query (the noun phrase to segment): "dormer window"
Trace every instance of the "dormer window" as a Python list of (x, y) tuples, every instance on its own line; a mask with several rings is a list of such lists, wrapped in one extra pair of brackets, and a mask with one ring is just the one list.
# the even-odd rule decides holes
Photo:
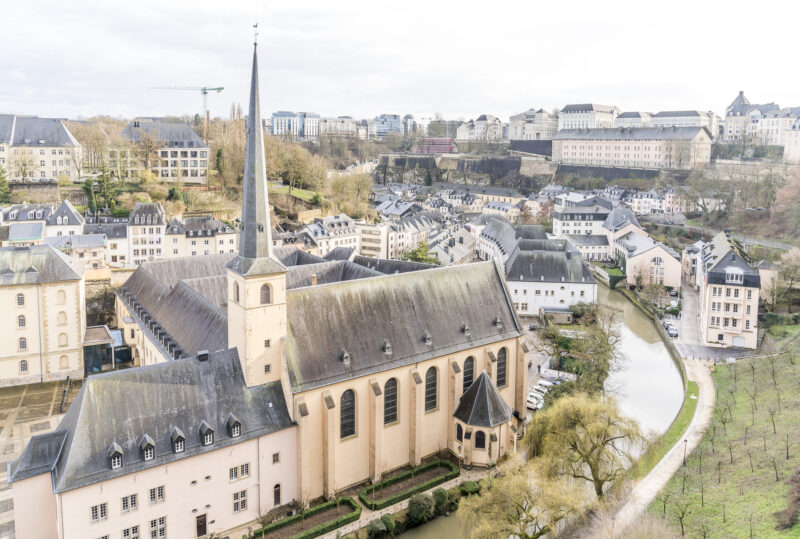
[(184, 452), (185, 448), (185, 437), (182, 431), (178, 427), (174, 427), (170, 437), (174, 453), (180, 453)]
[(726, 283), (731, 284), (743, 284), (743, 273), (741, 269), (732, 267), (728, 267), (730, 268), (726, 268)]
[(142, 456), (145, 461), (149, 461), (154, 459), (154, 441), (149, 435), (145, 434), (142, 438), (139, 445), (142, 452)]
[(241, 432), (241, 423), (235, 415), (229, 414), (227, 421), (227, 425), (230, 436), (234, 438), (240, 436)]
[(214, 432), (210, 425), (204, 421), (200, 424), (199, 432), (201, 437), (201, 441), (204, 446), (212, 445), (214, 440)]
[(112, 470), (121, 468), (123, 464), (123, 454), (121, 446), (117, 442), (113, 442), (108, 450), (108, 454), (110, 465)]

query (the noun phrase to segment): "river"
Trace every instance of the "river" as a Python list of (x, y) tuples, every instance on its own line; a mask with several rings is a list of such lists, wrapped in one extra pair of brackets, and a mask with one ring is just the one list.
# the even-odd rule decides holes
[[(638, 421), (643, 431), (654, 431), (660, 434), (667, 429), (678, 412), (683, 400), (683, 385), (677, 368), (652, 323), (640, 310), (619, 292), (612, 291), (604, 285), (598, 283), (598, 302), (616, 308), (623, 313), (624, 322), (620, 323), (621, 340), (620, 351), (623, 358), (619, 369), (611, 374), (605, 384), (607, 393), (612, 395), (619, 401), (621, 409), (630, 417)], [(459, 539), (465, 536), (457, 516), (452, 515), (448, 517), (441, 517), (403, 534), (404, 539)]]

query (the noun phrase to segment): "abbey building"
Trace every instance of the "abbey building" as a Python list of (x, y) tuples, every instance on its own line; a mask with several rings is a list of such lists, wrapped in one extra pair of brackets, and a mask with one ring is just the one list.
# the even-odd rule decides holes
[(33, 438), (19, 459), (9, 464), (9, 480), (14, 487), (16, 533), (21, 537), (171, 537), (169, 530), (192, 537), (235, 530), (273, 509), (297, 501), (304, 504), (368, 482), (441, 451), (449, 451), (465, 465), (491, 465), (512, 448), (526, 415), (527, 371), (520, 328), (500, 266), (491, 261), (441, 268), (407, 262), (340, 255), (334, 250), (323, 259), (290, 247), (277, 249), (272, 246), (258, 87), (257, 57), (254, 52), (242, 208), (242, 227), (238, 253), (143, 262), (116, 295), (117, 314), (141, 367), (89, 377), (55, 432)]

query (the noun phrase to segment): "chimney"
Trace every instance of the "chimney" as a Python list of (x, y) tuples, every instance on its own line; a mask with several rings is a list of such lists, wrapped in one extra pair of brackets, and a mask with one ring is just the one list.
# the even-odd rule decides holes
[(202, 350), (198, 352), (198, 360), (201, 361), (208, 361), (209, 355), (209, 354), (208, 350)]
[(311, 278), (311, 284), (312, 286), (316, 286), (318, 283), (318, 278), (317, 274), (313, 274)]

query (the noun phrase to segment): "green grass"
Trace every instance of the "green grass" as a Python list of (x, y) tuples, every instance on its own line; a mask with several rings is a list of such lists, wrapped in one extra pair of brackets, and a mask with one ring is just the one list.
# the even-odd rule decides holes
[(639, 460), (632, 473), (634, 478), (641, 478), (647, 475), (675, 444), (681, 441), (686, 430), (693, 419), (697, 405), (699, 396), (697, 383), (688, 380), (688, 386), (682, 406), (678, 414), (669, 428), (658, 440), (653, 443), (647, 451)]
[[(675, 513), (682, 504), (689, 503), (689, 511), (684, 521), (687, 537), (701, 537), (703, 527), (711, 530), (711, 537), (750, 537), (750, 520), (754, 537), (796, 537), (800, 525), (791, 530), (778, 531), (775, 513), (787, 507), (788, 479), (800, 466), (800, 393), (797, 389), (800, 379), (800, 365), (792, 365), (792, 355), (785, 353), (769, 358), (741, 360), (734, 365), (719, 366), (712, 375), (718, 392), (715, 411), (706, 436), (688, 458), (686, 467), (679, 470), (651, 505), (649, 511), (662, 515), (664, 510), (663, 500), (667, 496), (666, 517), (678, 534), (681, 528)], [(755, 408), (749, 393), (755, 398)]]
[(787, 325), (778, 324), (771, 326), (768, 330), (769, 334), (776, 338), (780, 338), (789, 337), (793, 336), (800, 329), (800, 325)]
[[(311, 203), (316, 193), (313, 191), (296, 188), (291, 190), (291, 195), (295, 197), (306, 201)], [(269, 193), (285, 194), (289, 194), (289, 186), (284, 186), (276, 187), (273, 185), (269, 185)]]

